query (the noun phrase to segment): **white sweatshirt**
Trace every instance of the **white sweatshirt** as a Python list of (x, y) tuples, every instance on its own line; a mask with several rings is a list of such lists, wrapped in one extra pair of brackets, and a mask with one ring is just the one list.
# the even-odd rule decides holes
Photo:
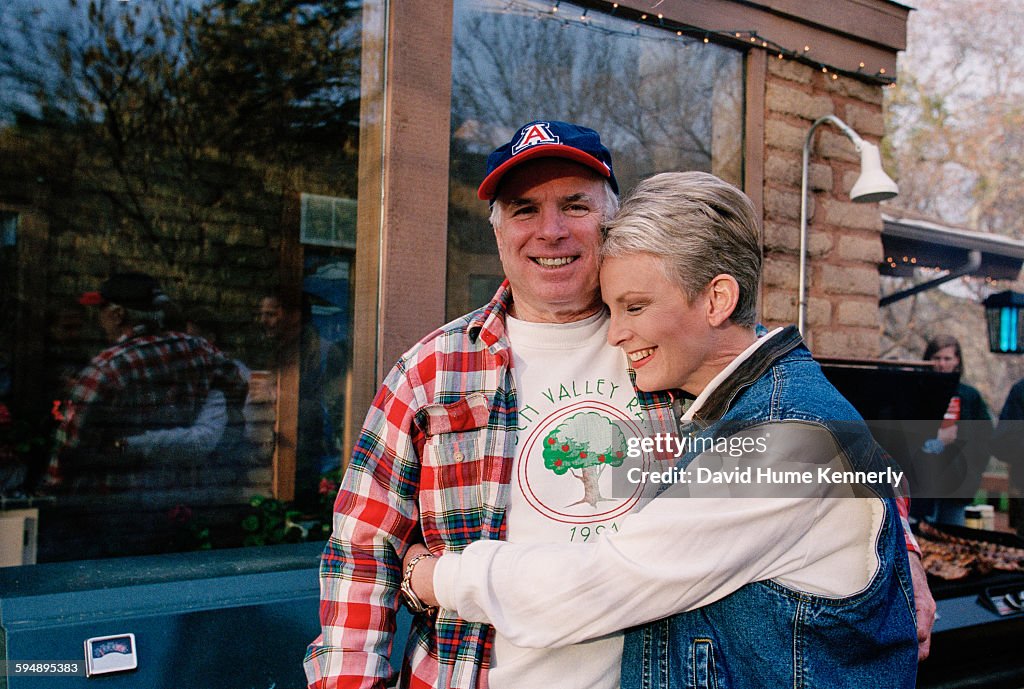
[[(621, 521), (619, 530), (582, 544), (525, 544), (491, 541), (476, 541), (460, 553), (441, 556), (434, 573), (434, 589), (441, 606), (467, 620), (494, 624), (496, 631), (518, 646), (544, 648), (574, 644), (714, 602), (750, 582), (771, 579), (782, 585), (820, 595), (847, 596), (866, 588), (878, 566), (874, 548), (885, 516), (882, 501), (869, 498), (831, 497), (679, 497), (689, 495), (722, 495), (722, 486), (677, 485)], [(801, 465), (799, 457), (825, 458), (829, 467), (844, 469), (833, 437), (818, 426), (797, 424), (784, 442), (773, 442), (758, 462), (787, 471)], [(706, 394), (719, 385), (736, 368), (731, 366), (709, 384)], [(771, 333), (739, 356), (735, 364), (748, 357)], [(706, 393), (686, 412), (689, 417), (700, 407)], [(688, 468), (694, 472), (703, 465), (700, 456)]]

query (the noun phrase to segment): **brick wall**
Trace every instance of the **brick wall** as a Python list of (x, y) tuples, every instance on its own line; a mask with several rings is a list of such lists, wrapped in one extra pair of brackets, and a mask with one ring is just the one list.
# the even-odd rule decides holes
[[(879, 279), (877, 264), (882, 260), (881, 217), (878, 205), (851, 203), (848, 193), (859, 175), (859, 157), (850, 141), (835, 128), (825, 124), (816, 131), (809, 170), (808, 299), (806, 338), (814, 355), (865, 358), (878, 356), (880, 350)], [(763, 320), (769, 327), (797, 322), (801, 167), (804, 137), (814, 120), (828, 114), (836, 115), (868, 140), (876, 143), (883, 135), (882, 88), (844, 77), (836, 80), (814, 68), (791, 61), (769, 60), (766, 84), (765, 143)]]

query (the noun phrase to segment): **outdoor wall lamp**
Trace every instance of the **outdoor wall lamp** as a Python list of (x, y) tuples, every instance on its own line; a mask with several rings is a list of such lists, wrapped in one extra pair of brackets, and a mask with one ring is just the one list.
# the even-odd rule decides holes
[(990, 352), (995, 353), (1010, 353), (1015, 354), (1024, 353), (1024, 294), (1017, 293), (1012, 291), (1006, 291), (990, 295), (984, 302), (987, 321)]
[(832, 124), (841, 130), (854, 144), (861, 157), (861, 174), (850, 191), (851, 201), (863, 203), (874, 203), (894, 197), (898, 194), (898, 186), (882, 169), (879, 148), (861, 138), (851, 127), (834, 115), (827, 115), (816, 120), (807, 132), (803, 148), (801, 194), (798, 318), (798, 330), (804, 334), (807, 305), (807, 241), (808, 237), (809, 165), (812, 137), (816, 129), (824, 123)]

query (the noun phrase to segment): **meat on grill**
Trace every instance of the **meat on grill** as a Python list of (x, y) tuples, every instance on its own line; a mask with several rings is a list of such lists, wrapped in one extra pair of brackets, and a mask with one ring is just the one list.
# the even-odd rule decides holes
[(1005, 546), (990, 542), (963, 538), (948, 534), (921, 521), (919, 525), (920, 531), (918, 540), (922, 550), (922, 562), (927, 572), (941, 579), (949, 581), (962, 579), (972, 574), (985, 575), (994, 570), (1014, 572), (1024, 572), (1024, 549)]

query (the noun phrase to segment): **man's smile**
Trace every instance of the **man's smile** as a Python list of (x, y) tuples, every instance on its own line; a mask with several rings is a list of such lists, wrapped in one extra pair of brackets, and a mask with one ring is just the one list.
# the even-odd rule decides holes
[(530, 260), (543, 267), (558, 267), (567, 265), (577, 260), (580, 256), (567, 256), (563, 257), (550, 258), (544, 257), (534, 257)]

